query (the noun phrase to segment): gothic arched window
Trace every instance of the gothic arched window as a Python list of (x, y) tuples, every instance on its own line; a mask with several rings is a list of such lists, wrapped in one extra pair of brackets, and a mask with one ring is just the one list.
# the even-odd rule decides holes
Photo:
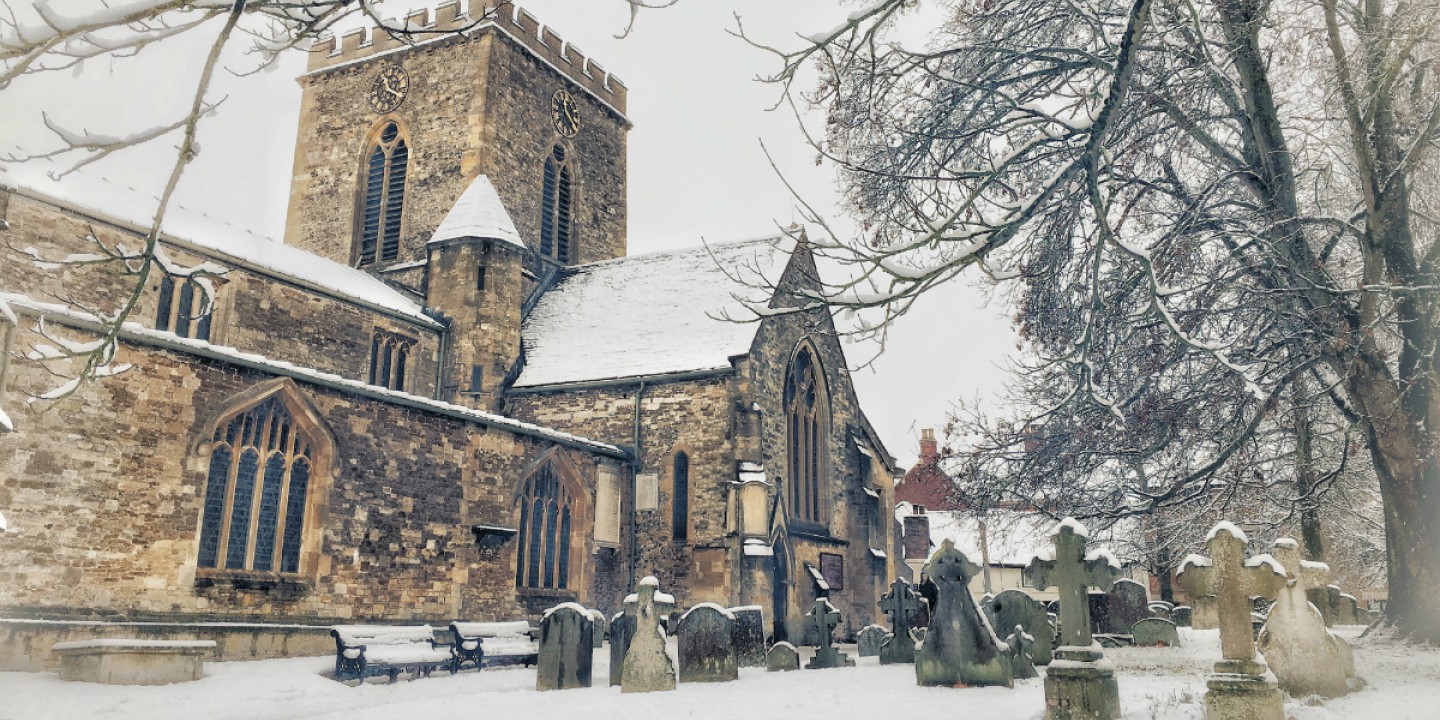
[(396, 124), (392, 122), (386, 125), (368, 152), (362, 184), (363, 192), (360, 205), (359, 239), (355, 264), (362, 266), (398, 259), (409, 150)]
[(307, 503), (316, 470), (311, 441), (278, 397), (273, 397), (217, 426), (209, 459), (197, 563), (199, 567), (291, 573), (299, 572)]
[(567, 265), (575, 255), (573, 243), (572, 203), (574, 179), (573, 165), (564, 146), (556, 144), (545, 161), (542, 186), (542, 212), (540, 226), (540, 254)]
[(576, 505), (572, 491), (557, 475), (552, 463), (546, 462), (526, 480), (518, 505), (519, 514), (516, 573), (515, 578), (517, 587), (567, 589), (569, 584), (572, 528), (575, 519)]
[(787, 374), (784, 395), (787, 425), (787, 450), (789, 489), (788, 501), (791, 515), (801, 520), (819, 523), (825, 523), (824, 478), (828, 432), (828, 404), (819, 368), (811, 349), (808, 345), (795, 354)]
[(672, 539), (684, 543), (688, 538), (689, 512), (689, 461), (688, 456), (684, 451), (675, 453), (673, 469), (672, 496)]

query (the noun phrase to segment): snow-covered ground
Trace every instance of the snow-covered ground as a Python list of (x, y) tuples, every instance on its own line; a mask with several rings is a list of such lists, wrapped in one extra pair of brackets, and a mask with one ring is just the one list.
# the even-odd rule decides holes
[[(60, 681), (54, 674), (0, 673), (0, 720), (68, 720), (86, 718), (162, 720), (293, 719), (417, 720), (434, 717), (474, 717), (599, 720), (645, 718), (823, 718), (952, 717), (961, 706), (966, 717), (1006, 719), (1039, 718), (1044, 710), (1042, 680), (1019, 681), (1014, 689), (994, 688), (952, 689), (916, 687), (912, 665), (879, 667), (875, 658), (861, 658), (857, 668), (776, 673), (744, 668), (737, 683), (683, 684), (674, 692), (623, 695), (608, 685), (608, 651), (596, 652), (595, 688), (541, 693), (534, 691), (534, 670), (503, 669), (388, 684), (373, 681), (361, 687), (344, 686), (320, 675), (333, 664), (329, 657), (207, 664), (204, 680), (162, 687), (120, 687)], [(1440, 654), (1387, 643), (1357, 642), (1357, 666), (1370, 687), (1345, 698), (1323, 702), (1286, 699), (1287, 718), (1306, 720), (1435, 718), (1440, 702)], [(1131, 648), (1106, 651), (1117, 667), (1125, 717), (1203, 719), (1204, 678), (1218, 651), (1218, 632), (1180, 629), (1185, 646), (1177, 649)], [(1341, 628), (1347, 638), (1359, 633), (1360, 628)]]

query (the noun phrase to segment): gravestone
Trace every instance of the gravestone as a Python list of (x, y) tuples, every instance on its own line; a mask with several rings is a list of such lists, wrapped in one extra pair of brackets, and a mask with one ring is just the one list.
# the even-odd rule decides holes
[(712, 603), (699, 603), (685, 612), (676, 624), (677, 643), (679, 652), (679, 682), (724, 682), (738, 679), (738, 657), (733, 637), (735, 620), (729, 610)]
[(634, 631), (624, 658), (621, 680), (621, 693), (672, 690), (676, 688), (676, 673), (674, 665), (666, 650), (666, 635), (660, 624), (660, 611), (655, 604), (659, 581), (651, 575), (641, 580), (637, 588)]
[(1104, 550), (1087, 551), (1087, 530), (1072, 518), (1065, 518), (1049, 533), (1053, 550), (1030, 561), (1023, 573), (1033, 587), (1041, 592), (1054, 585), (1059, 591), (1060, 642), (1045, 678), (1046, 720), (1109, 720), (1120, 716), (1118, 687), (1112, 666), (1092, 639), (1090, 631), (1088, 588), (1092, 586), (1108, 590), (1119, 573), (1118, 563)]
[(1257, 661), (1251, 621), (1251, 596), (1275, 597), (1285, 582), (1284, 569), (1268, 554), (1245, 559), (1247, 537), (1231, 523), (1221, 521), (1211, 530), (1205, 543), (1210, 556), (1190, 555), (1180, 565), (1176, 580), (1192, 597), (1213, 596), (1219, 626), (1222, 654), (1207, 682), (1206, 709), (1208, 720), (1283, 720), (1283, 696), (1264, 663)]
[(1039, 677), (1033, 659), (1033, 649), (1035, 645), (1035, 638), (1025, 631), (1024, 627), (1017, 624), (1010, 635), (1006, 638), (1006, 643), (1010, 650), (1013, 679), (1027, 679)]
[(608, 634), (608, 624), (605, 614), (601, 611), (597, 609), (591, 609), (590, 613), (594, 627), (593, 630), (593, 649), (598, 649), (603, 646), (605, 639)]
[(841, 615), (829, 602), (827, 598), (817, 598), (812, 609), (805, 617), (806, 626), (813, 630), (813, 635), (817, 640), (817, 649), (813, 658), (806, 665), (806, 669), (822, 669), (853, 666), (855, 661), (844, 653), (840, 653), (836, 647), (832, 645), (832, 632), (841, 620)]
[(1108, 614), (1106, 632), (1120, 634), (1130, 634), (1135, 623), (1150, 616), (1147, 591), (1142, 584), (1132, 579), (1123, 578), (1116, 580), (1107, 593), (1108, 599), (1107, 608)]
[(1012, 628), (1019, 624), (1032, 637), (1033, 647), (1031, 658), (1035, 665), (1046, 665), (1051, 661), (1054, 645), (1054, 634), (1044, 607), (1037, 601), (1021, 590), (1007, 589), (995, 596), (985, 607), (987, 618), (993, 628)]
[(1109, 632), (1109, 624), (1107, 619), (1109, 614), (1109, 597), (1105, 592), (1095, 591), (1089, 591), (1087, 595), (1091, 624), (1091, 634), (1101, 634)]
[(621, 685), (624, 660), (634, 630), (634, 603), (626, 602), (624, 611), (615, 614), (609, 622), (610, 648), (609, 682), (612, 687)]
[(891, 629), (880, 649), (880, 664), (913, 663), (915, 658), (915, 641), (910, 632), (924, 604), (923, 598), (912, 588), (911, 584), (902, 578), (897, 578), (886, 593), (882, 596), (878, 605), (889, 617)]
[(1335, 625), (1352, 625), (1361, 624), (1357, 616), (1358, 603), (1355, 597), (1349, 594), (1343, 592), (1339, 594), (1337, 605)]
[(1196, 630), (1207, 630), (1219, 628), (1219, 616), (1215, 596), (1192, 596), (1191, 625)]
[(766, 652), (762, 608), (758, 606), (744, 606), (730, 609), (734, 622), (733, 641), (736, 649), (739, 665), (743, 667), (764, 667), (766, 663)]
[(985, 616), (974, 603), (968, 589), (971, 578), (980, 570), (947, 538), (925, 565), (925, 573), (936, 584), (938, 596), (924, 642), (917, 651), (915, 660), (917, 683), (923, 686), (972, 686), (995, 685), (1013, 686), (1012, 668), (1003, 643), (999, 640)]
[(883, 642), (888, 634), (885, 628), (873, 624), (865, 626), (857, 635), (857, 642), (858, 656), (863, 657), (878, 656)]
[(1159, 618), (1170, 619), (1172, 613), (1175, 607), (1173, 603), (1162, 601), (1150, 601), (1147, 606), (1150, 616)]
[(768, 672), (800, 670), (800, 664), (798, 650), (790, 643), (782, 641), (774, 644), (767, 653), (766, 667)]
[(1354, 675), (1353, 656), (1348, 645), (1326, 629), (1322, 615), (1307, 599), (1307, 590), (1324, 586), (1330, 569), (1325, 564), (1302, 560), (1298, 542), (1290, 538), (1280, 538), (1275, 541), (1273, 555), (1286, 571), (1287, 578), (1270, 612), (1257, 644), (1282, 688), (1295, 697), (1315, 696), (1336, 697), (1349, 692), (1347, 677)]
[(1190, 627), (1192, 618), (1192, 607), (1183, 605), (1177, 606), (1170, 612), (1170, 618), (1178, 627)]
[(536, 690), (543, 691), (590, 687), (592, 682), (593, 638), (595, 624), (590, 611), (581, 605), (566, 602), (551, 608), (541, 618), (537, 669)]
[(1177, 627), (1172, 621), (1157, 617), (1142, 619), (1132, 627), (1133, 644), (1138, 647), (1175, 647), (1180, 645)]

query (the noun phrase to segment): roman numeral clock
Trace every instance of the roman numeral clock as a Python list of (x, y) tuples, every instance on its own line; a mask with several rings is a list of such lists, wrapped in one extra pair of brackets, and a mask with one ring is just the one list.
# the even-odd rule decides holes
[(404, 101), (409, 89), (409, 77), (405, 70), (398, 65), (389, 65), (378, 72), (372, 82), (369, 94), (369, 101), (375, 112), (382, 114), (393, 111)]
[(580, 123), (578, 107), (573, 98), (565, 89), (559, 89), (552, 95), (550, 106), (552, 122), (556, 130), (564, 137), (571, 138), (577, 134), (580, 128)]

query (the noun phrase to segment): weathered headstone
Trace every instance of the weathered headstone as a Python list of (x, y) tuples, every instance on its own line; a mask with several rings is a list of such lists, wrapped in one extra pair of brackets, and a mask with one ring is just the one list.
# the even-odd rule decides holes
[(1039, 677), (1035, 667), (1032, 650), (1035, 646), (1035, 638), (1025, 631), (1025, 627), (1016, 624), (1012, 633), (1006, 638), (1006, 643), (1010, 650), (1013, 679), (1027, 679)]
[(1117, 684), (1112, 665), (1104, 660), (1102, 652), (1091, 639), (1088, 596), (1088, 587), (1109, 588), (1118, 575), (1119, 567), (1109, 553), (1101, 550), (1086, 552), (1087, 533), (1084, 527), (1072, 518), (1065, 518), (1050, 533), (1053, 550), (1047, 557), (1034, 557), (1023, 572), (1033, 587), (1042, 591), (1052, 586), (1059, 587), (1060, 644), (1045, 677), (1046, 719), (1051, 720), (1109, 720), (1120, 716)]
[(774, 644), (767, 653), (766, 667), (768, 672), (799, 670), (800, 666), (799, 654), (795, 646), (783, 641)]
[(1257, 661), (1251, 623), (1251, 596), (1275, 597), (1285, 580), (1283, 568), (1268, 554), (1245, 559), (1247, 539), (1243, 532), (1228, 522), (1220, 522), (1210, 532), (1205, 543), (1209, 556), (1190, 555), (1181, 564), (1176, 579), (1191, 597), (1213, 596), (1218, 618), (1223, 659), (1216, 663), (1207, 683), (1206, 704), (1208, 720), (1283, 720), (1283, 696), (1264, 663)]
[(924, 571), (937, 587), (938, 596), (926, 637), (915, 655), (917, 684), (924, 686), (972, 686), (995, 685), (1013, 686), (1012, 668), (1004, 645), (998, 638), (985, 616), (974, 603), (968, 589), (971, 578), (980, 570), (947, 538), (925, 565)]
[(1046, 665), (1051, 661), (1054, 647), (1054, 634), (1043, 605), (1021, 590), (1007, 589), (995, 596), (985, 607), (987, 618), (993, 628), (1012, 628), (1020, 624), (1032, 638), (1033, 646), (1031, 657), (1035, 665)]
[[(1335, 625), (1337, 605), (1331, 601), (1330, 586), (1318, 588), (1307, 589), (1307, 598), (1321, 613), (1327, 627)], [(1339, 588), (1335, 586), (1334, 590), (1338, 598)]]
[(1147, 606), (1150, 616), (1169, 619), (1175, 607), (1173, 603), (1162, 601), (1150, 601)]
[(551, 608), (542, 615), (538, 652), (536, 689), (542, 691), (590, 687), (592, 680), (593, 640), (594, 622), (589, 610), (575, 603), (566, 602)]
[(1354, 674), (1353, 656), (1348, 645), (1327, 630), (1321, 613), (1307, 601), (1308, 589), (1324, 586), (1329, 569), (1325, 564), (1301, 559), (1299, 544), (1291, 538), (1276, 539), (1273, 555), (1286, 570), (1287, 578), (1270, 612), (1257, 644), (1277, 678), (1280, 686), (1295, 697), (1314, 695), (1335, 697), (1349, 692), (1347, 677)]
[(1097, 591), (1087, 592), (1087, 599), (1091, 622), (1091, 634), (1109, 633), (1108, 617), (1109, 613), (1109, 597), (1105, 592)]
[(1123, 578), (1117, 580), (1108, 591), (1107, 615), (1107, 632), (1121, 634), (1130, 634), (1134, 624), (1149, 616), (1148, 595), (1144, 586), (1135, 580)]
[(924, 604), (923, 599), (904, 578), (897, 578), (891, 586), (889, 591), (882, 595), (879, 606), (890, 618), (891, 631), (880, 648), (880, 664), (914, 663), (914, 641), (910, 632)]
[(1336, 625), (1351, 625), (1360, 624), (1357, 614), (1358, 602), (1354, 596), (1343, 592), (1339, 594), (1336, 612)]
[(1190, 627), (1192, 619), (1192, 607), (1182, 605), (1174, 607), (1170, 614), (1170, 618), (1178, 627)]
[(633, 633), (635, 621), (634, 614), (635, 604), (631, 602), (626, 602), (624, 611), (615, 614), (609, 622), (610, 644), (609, 685), (614, 686), (621, 685), (624, 660)]
[(676, 687), (676, 673), (674, 665), (666, 650), (666, 635), (660, 624), (660, 613), (655, 600), (658, 590), (658, 580), (652, 576), (647, 576), (638, 584), (634, 632), (624, 659), (621, 681), (621, 693), (672, 690)]
[(857, 635), (857, 650), (860, 657), (878, 656), (882, 645), (888, 633), (884, 628), (874, 624), (865, 626)]
[(1207, 594), (1202, 596), (1192, 596), (1191, 625), (1194, 629), (1201, 630), (1219, 629), (1219, 615), (1215, 597)]
[(712, 603), (699, 603), (683, 614), (676, 625), (677, 642), (679, 654), (679, 682), (724, 682), (738, 679), (738, 658), (733, 638), (735, 618), (727, 609)]
[(601, 611), (597, 609), (591, 609), (590, 613), (593, 625), (593, 649), (597, 649), (602, 647), (608, 634), (608, 623), (605, 614)]
[(1167, 619), (1156, 617), (1141, 619), (1132, 628), (1133, 644), (1138, 647), (1175, 647), (1180, 645), (1178, 631), (1175, 623)]
[(729, 609), (734, 619), (734, 628), (733, 639), (740, 667), (764, 667), (766, 663), (766, 651), (762, 608), (758, 606), (744, 606)]
[(832, 632), (841, 620), (841, 615), (826, 598), (817, 598), (812, 609), (805, 617), (806, 626), (813, 629), (813, 635), (817, 640), (817, 649), (813, 658), (806, 665), (806, 669), (821, 669), (854, 666), (854, 659), (841, 652), (832, 644)]

